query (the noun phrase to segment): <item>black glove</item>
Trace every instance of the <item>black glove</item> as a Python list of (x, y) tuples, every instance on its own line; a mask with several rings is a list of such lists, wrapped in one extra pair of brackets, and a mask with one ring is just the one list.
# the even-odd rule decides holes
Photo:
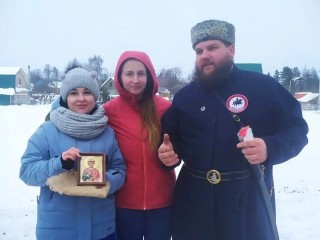
[(72, 169), (74, 165), (74, 161), (70, 159), (64, 160), (63, 160), (61, 156), (60, 158), (62, 166), (63, 169), (70, 170)]

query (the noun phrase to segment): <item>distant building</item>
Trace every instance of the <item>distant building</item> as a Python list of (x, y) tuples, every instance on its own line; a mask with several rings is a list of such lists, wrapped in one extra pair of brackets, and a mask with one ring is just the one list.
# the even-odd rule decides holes
[(302, 110), (317, 110), (318, 106), (319, 98), (319, 93), (305, 92), (298, 92), (294, 94), (294, 97), (300, 102)]
[(102, 97), (101, 101), (104, 102), (105, 102), (119, 95), (115, 87), (114, 83), (114, 79), (115, 78), (111, 77), (104, 81), (100, 88), (101, 93)]
[(158, 94), (168, 100), (171, 100), (172, 96), (171, 97), (171, 93), (167, 88), (163, 87), (159, 87), (158, 92)]
[(29, 104), (31, 93), (30, 85), (29, 80), (27, 76), (21, 68), (17, 67), (0, 67), (0, 105), (12, 105)]
[(258, 63), (235, 63), (235, 64), (239, 69), (244, 70), (250, 71), (254, 72), (263, 73), (262, 66), (262, 64)]

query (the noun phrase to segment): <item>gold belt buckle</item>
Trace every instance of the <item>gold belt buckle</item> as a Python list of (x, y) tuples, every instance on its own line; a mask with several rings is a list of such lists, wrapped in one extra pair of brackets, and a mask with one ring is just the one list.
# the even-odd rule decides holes
[(220, 173), (216, 170), (212, 169), (213, 170), (209, 170), (207, 173), (207, 180), (212, 184), (217, 184), (221, 181), (221, 177)]

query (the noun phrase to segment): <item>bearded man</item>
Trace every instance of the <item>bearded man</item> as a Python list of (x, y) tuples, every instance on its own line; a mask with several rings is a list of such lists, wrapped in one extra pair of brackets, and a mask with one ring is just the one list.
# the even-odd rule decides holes
[[(273, 166), (284, 162), (296, 156), (307, 143), (308, 126), (303, 118), (300, 103), (272, 77), (259, 73), (239, 70), (234, 63), (235, 47), (235, 29), (233, 25), (227, 22), (218, 20), (206, 20), (195, 25), (191, 30), (191, 42), (196, 55), (193, 81), (182, 89), (175, 95), (172, 105), (162, 118), (163, 142), (158, 151), (160, 159), (165, 166), (172, 168), (183, 162), (176, 184), (174, 196), (174, 215), (173, 240), (267, 240), (276, 239), (272, 232), (265, 204), (260, 192), (259, 186), (250, 166), (260, 164), (267, 192), (267, 198), (275, 213), (275, 202), (273, 176)], [(254, 135), (246, 141), (239, 142), (239, 129), (244, 126), (251, 127)]]

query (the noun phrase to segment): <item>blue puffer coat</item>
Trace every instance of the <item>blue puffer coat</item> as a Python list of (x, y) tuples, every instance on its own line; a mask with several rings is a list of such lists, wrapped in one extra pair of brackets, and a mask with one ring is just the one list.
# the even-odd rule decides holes
[[(274, 201), (273, 176), (272, 171), (273, 165), (282, 163), (297, 155), (307, 143), (308, 126), (302, 116), (300, 103), (274, 79), (268, 76), (257, 73), (239, 70), (234, 66), (230, 76), (215, 90), (222, 100), (220, 101), (210, 88), (197, 81), (191, 83), (182, 89), (175, 95), (172, 106), (163, 116), (162, 127), (163, 131), (169, 134), (175, 150), (187, 166), (197, 171), (206, 172), (213, 169), (223, 172), (251, 170), (249, 164), (241, 152), (236, 146), (239, 141), (237, 135), (239, 127), (226, 106), (231, 96), (244, 96), (247, 101), (242, 102), (244, 111), (237, 113), (244, 124), (252, 127), (255, 137), (263, 139), (267, 146), (268, 157), (265, 163), (264, 180), (269, 191), (271, 200), (275, 209)], [(264, 204), (261, 198), (257, 182), (253, 174), (248, 178), (221, 182), (215, 185), (210, 183), (205, 179), (201, 179), (192, 175), (187, 167), (183, 166), (179, 174), (174, 195), (174, 222), (173, 239), (180, 240), (208, 239), (213, 240), (273, 240)]]
[[(101, 239), (111, 234), (115, 231), (115, 207), (114, 192), (123, 185), (125, 177), (125, 164), (117, 143), (113, 129), (107, 127), (102, 134), (93, 139), (87, 140), (80, 140), (69, 136), (59, 131), (51, 121), (47, 121), (41, 125), (31, 137), (21, 160), (20, 178), (27, 184), (31, 186), (41, 186), (38, 204), (38, 212), (36, 236), (38, 240), (65, 240), (76, 239), (78, 240)], [(108, 158), (106, 177), (110, 184), (110, 189), (107, 198), (75, 197), (64, 195), (51, 191), (45, 183), (49, 177), (60, 174), (65, 171), (62, 167), (60, 158), (62, 153), (72, 147), (76, 147), (82, 152), (94, 152), (105, 153)]]

